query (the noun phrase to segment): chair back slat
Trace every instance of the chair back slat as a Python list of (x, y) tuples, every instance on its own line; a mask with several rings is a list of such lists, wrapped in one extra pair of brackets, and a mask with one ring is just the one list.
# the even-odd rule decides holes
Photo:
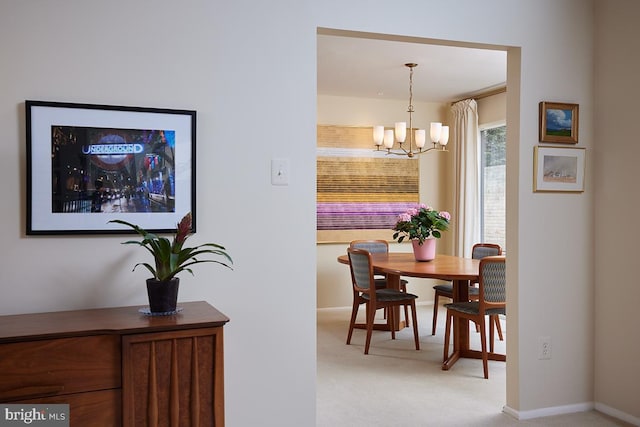
[(484, 243), (478, 243), (473, 246), (472, 253), (472, 259), (481, 259), (488, 256), (496, 256), (502, 254), (502, 250), (500, 246), (496, 244)]
[(355, 240), (350, 243), (350, 248), (362, 249), (366, 250), (371, 253), (386, 253), (389, 251), (388, 246), (388, 242), (384, 240)]
[(486, 308), (502, 306), (506, 303), (506, 264), (504, 256), (490, 256), (481, 259), (479, 268), (480, 286), (479, 290), (480, 304)]
[(352, 280), (355, 289), (359, 291), (367, 291), (370, 289), (375, 289), (375, 286), (373, 278), (373, 271), (370, 253), (363, 249), (357, 249), (349, 248), (348, 251)]

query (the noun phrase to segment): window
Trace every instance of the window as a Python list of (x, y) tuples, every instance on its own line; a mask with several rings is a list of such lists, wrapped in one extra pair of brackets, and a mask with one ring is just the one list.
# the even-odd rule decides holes
[(481, 242), (496, 243), (506, 250), (506, 173), (506, 125), (502, 123), (498, 125), (489, 125), (481, 127), (480, 131), (481, 135), (481, 169), (480, 183), (481, 189)]

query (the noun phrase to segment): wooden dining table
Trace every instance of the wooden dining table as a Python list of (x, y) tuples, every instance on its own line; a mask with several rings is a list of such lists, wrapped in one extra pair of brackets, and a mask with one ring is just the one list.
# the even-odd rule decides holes
[[(452, 282), (453, 288), (454, 302), (469, 301), (469, 284), (478, 281), (479, 271), (479, 260), (468, 258), (438, 254), (435, 259), (428, 261), (416, 261), (413, 253), (389, 253), (371, 254), (375, 273), (383, 273), (387, 275), (387, 287), (400, 290), (400, 276), (447, 280)], [(453, 338), (454, 348), (448, 359), (443, 361), (442, 370), (448, 370), (461, 358), (467, 358), (482, 359), (481, 351), (470, 349), (469, 338), (469, 321), (454, 321), (453, 327), (454, 339)], [(489, 353), (489, 360), (505, 361), (507, 357), (503, 354)], [(349, 264), (348, 255), (342, 255), (338, 257), (338, 263)], [(395, 325), (389, 325), (397, 330), (404, 326), (397, 320)], [(395, 315), (394, 319), (399, 319), (400, 315)]]

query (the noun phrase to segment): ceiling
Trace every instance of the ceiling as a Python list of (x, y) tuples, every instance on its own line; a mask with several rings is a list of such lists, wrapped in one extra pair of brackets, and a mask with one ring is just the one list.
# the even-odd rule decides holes
[(413, 100), (419, 102), (451, 102), (506, 86), (506, 70), (507, 52), (502, 50), (447, 46), (440, 44), (427, 44), (423, 41), (388, 40), (327, 34), (317, 34), (318, 61), (317, 92), (321, 95), (328, 95), (386, 99), (409, 99), (409, 68), (403, 64), (412, 62), (419, 65), (414, 68), (413, 83)]

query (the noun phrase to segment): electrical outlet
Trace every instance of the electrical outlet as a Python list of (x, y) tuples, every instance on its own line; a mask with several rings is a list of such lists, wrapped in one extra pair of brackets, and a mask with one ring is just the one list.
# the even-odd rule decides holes
[(547, 336), (541, 336), (538, 340), (538, 359), (542, 360), (546, 360), (551, 359), (551, 352), (552, 348), (551, 343), (551, 337)]

